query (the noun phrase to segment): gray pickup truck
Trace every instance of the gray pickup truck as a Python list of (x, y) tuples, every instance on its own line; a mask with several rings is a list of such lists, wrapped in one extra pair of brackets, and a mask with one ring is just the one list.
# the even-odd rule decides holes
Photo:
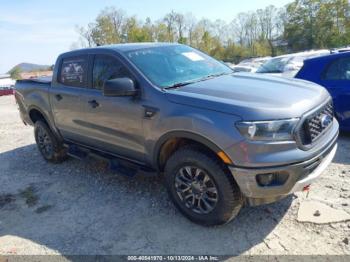
[(323, 172), (334, 156), (337, 149), (338, 123), (333, 116), (332, 100), (324, 88), (306, 81), (251, 74), (233, 74), (230, 68), (203, 53), (184, 45), (159, 43), (113, 45), (67, 52), (59, 56), (56, 63), (52, 80), (41, 79), (17, 81), (15, 95), (23, 122), (34, 126), (34, 132), (39, 151), (47, 161), (58, 163), (65, 159), (67, 155), (83, 158), (90, 156), (98, 156), (108, 160), (116, 168), (127, 172), (150, 171), (162, 175), (171, 198), (182, 213), (194, 222), (204, 225), (216, 225), (226, 223), (236, 216), (243, 205), (258, 205), (274, 202), (294, 192), (305, 189)]

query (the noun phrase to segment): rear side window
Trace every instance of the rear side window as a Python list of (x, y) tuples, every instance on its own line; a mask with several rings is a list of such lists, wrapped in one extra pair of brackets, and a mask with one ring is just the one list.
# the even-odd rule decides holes
[(128, 77), (130, 77), (130, 75), (126, 69), (120, 62), (119, 60), (111, 56), (105, 55), (96, 55), (94, 60), (93, 73), (93, 88), (101, 90), (102, 89), (105, 82), (105, 81), (117, 78)]
[(87, 87), (87, 78), (88, 64), (87, 57), (81, 56), (76, 56), (78, 57), (74, 57), (64, 58), (62, 62), (60, 73), (58, 81), (59, 82), (63, 84), (68, 86), (79, 87)]
[(350, 80), (350, 57), (348, 58), (341, 58), (336, 60), (329, 65), (324, 74), (323, 79), (328, 80)]

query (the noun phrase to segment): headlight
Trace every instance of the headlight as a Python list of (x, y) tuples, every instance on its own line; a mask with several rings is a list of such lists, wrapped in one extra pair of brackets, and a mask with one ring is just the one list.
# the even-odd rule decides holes
[(242, 135), (251, 140), (266, 141), (288, 141), (293, 140), (293, 132), (296, 125), (299, 120), (298, 118), (292, 118), (294, 119), (271, 121), (244, 122), (236, 122), (236, 126)]

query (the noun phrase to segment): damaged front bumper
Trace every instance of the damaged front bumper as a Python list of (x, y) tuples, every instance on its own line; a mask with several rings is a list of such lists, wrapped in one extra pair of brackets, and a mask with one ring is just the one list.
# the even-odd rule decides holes
[[(232, 166), (228, 167), (240, 188), (242, 193), (246, 197), (248, 204), (253, 206), (258, 205), (271, 203), (283, 198), (288, 195), (294, 192), (303, 190), (303, 188), (309, 185), (317, 178), (318, 178), (321, 174), (332, 161), (335, 155), (337, 147), (335, 139), (324, 151), (311, 159), (299, 163), (267, 168), (240, 168)], [(263, 185), (259, 184), (260, 181), (258, 177), (268, 175), (274, 178), (276, 181), (272, 180), (270, 184)]]

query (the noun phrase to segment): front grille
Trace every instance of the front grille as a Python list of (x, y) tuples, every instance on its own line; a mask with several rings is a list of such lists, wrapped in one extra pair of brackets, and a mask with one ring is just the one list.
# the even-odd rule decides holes
[(317, 111), (309, 116), (306, 117), (299, 130), (298, 135), (301, 143), (305, 146), (313, 144), (326, 130), (333, 122), (333, 105), (331, 100), (327, 104)]

